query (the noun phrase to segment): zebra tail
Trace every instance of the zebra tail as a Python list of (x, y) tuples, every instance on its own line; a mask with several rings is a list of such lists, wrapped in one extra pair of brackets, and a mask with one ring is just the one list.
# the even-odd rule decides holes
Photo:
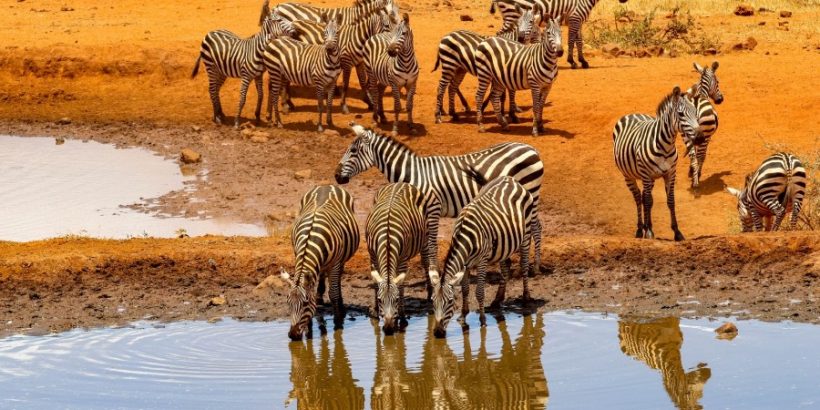
[(435, 65), (432, 71), (430, 72), (434, 72), (439, 68), (440, 62), (440, 56), (441, 55), (437, 54), (437, 59), (436, 57)]
[(786, 207), (788, 203), (792, 202), (792, 195), (794, 195), (792, 184), (793, 170), (791, 167), (792, 164), (790, 162), (787, 162), (788, 167), (785, 171), (786, 175), (785, 185), (785, 193), (782, 206)]
[(191, 77), (192, 79), (196, 77), (198, 73), (202, 55), (200, 54), (197, 59), (191, 75)]

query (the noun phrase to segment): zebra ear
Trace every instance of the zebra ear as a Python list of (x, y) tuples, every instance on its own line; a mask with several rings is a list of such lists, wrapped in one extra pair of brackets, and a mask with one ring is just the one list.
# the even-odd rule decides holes
[(320, 17), (321, 21), (321, 23), (326, 25), (328, 22), (328, 17), (326, 12), (323, 12)]
[(336, 23), (337, 25), (341, 25), (342, 23), (342, 16), (341, 14), (337, 14), (336, 17)]
[(409, 25), (409, 14), (407, 13), (403, 13), (402, 18), (402, 19), (404, 23)]
[(382, 278), (376, 270), (372, 270), (370, 273), (372, 278), (377, 282), (382, 282)]
[(288, 285), (292, 287), (296, 285), (294, 283), (290, 278), (290, 276), (287, 271), (283, 268), (282, 267), (280, 271), (282, 280), (284, 280)]
[(456, 273), (454, 277), (448, 283), (452, 286), (456, 286), (460, 283), (463, 278), (464, 274), (464, 270)]
[(428, 272), (429, 280), (430, 278), (431, 285), (436, 286), (440, 283), (441, 278), (438, 272), (434, 270), (432, 270)]
[(694, 69), (701, 74), (704, 68), (701, 66), (696, 62), (694, 62), (693, 65)]
[(398, 285), (405, 279), (406, 275), (406, 274), (403, 273), (399, 275), (392, 280), (393, 284)]
[(260, 16), (259, 21), (259, 25), (261, 26), (265, 19), (270, 13), (269, 0), (265, 0), (262, 7)]
[(741, 191), (737, 189), (727, 186), (725, 186), (725, 192), (734, 196), (740, 199), (741, 195)]
[(712, 70), (715, 71), (718, 69), (719, 65), (718, 61), (714, 61), (712, 64)]

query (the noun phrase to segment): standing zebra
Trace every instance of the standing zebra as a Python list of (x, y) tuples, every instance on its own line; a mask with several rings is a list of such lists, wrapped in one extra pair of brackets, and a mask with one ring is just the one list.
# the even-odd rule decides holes
[(352, 198), (348, 192), (339, 187), (328, 185), (314, 187), (302, 197), (300, 211), (293, 225), (291, 236), (296, 261), (293, 276), (283, 270), (282, 279), (291, 287), (287, 297), (291, 324), (288, 335), (293, 340), (301, 340), (303, 333), (307, 332), (308, 339), (313, 335), (311, 322), (316, 310), (316, 298), (321, 296), (325, 276), (330, 275), (330, 295), (334, 316), (334, 323), (337, 328), (342, 327), (345, 312), (341, 292), (341, 277), (345, 264), (354, 254), (359, 244), (359, 230), (355, 218)]
[[(588, 18), (592, 10), (599, 0), (512, 0), (524, 9), (532, 9), (538, 14), (544, 17), (550, 16), (555, 17), (567, 24), (569, 28), (568, 55), (567, 60), (572, 69), (576, 69), (577, 65), (573, 57), (574, 48), (577, 46), (579, 60), (583, 69), (589, 68), (589, 63), (584, 59), (583, 51), (582, 25)], [(620, 3), (626, 3), (628, 0), (619, 0)]]
[[(544, 104), (558, 73), (557, 58), (563, 54), (560, 25), (556, 19), (550, 19), (548, 27), (543, 33), (539, 44), (523, 45), (497, 37), (488, 38), (477, 46), (476, 61), (478, 80), (478, 87), (476, 95), (476, 105), (479, 106), (483, 101), (487, 88), (492, 84), (491, 97), (498, 121), (504, 130), (508, 130), (508, 124), (501, 112), (501, 98), (505, 89), (510, 91), (510, 117), (516, 123), (515, 110), (514, 91), (530, 88), (532, 94), (533, 110), (533, 124), (532, 135), (536, 136), (543, 131), (542, 117)], [(479, 109), (476, 115), (480, 133), (485, 131), (482, 122), (483, 113)]]
[[(373, 104), (367, 97), (367, 79), (363, 62), (366, 41), (371, 37), (381, 33), (390, 31), (390, 19), (386, 11), (381, 10), (354, 24), (340, 26), (338, 35), (340, 51), (340, 62), (342, 71), (343, 85), (341, 93), (341, 108), (344, 115), (349, 113), (346, 101), (346, 97), (349, 85), (351, 71), (355, 66), (360, 86), (363, 92), (365, 101), (371, 109)], [(295, 21), (293, 25), (296, 32), (296, 39), (309, 44), (322, 44), (324, 40), (323, 30), (324, 28), (321, 24), (310, 21)]]
[[(424, 192), (409, 183), (391, 183), (378, 190), (376, 194), (373, 207), (366, 221), (366, 237), (370, 259), (371, 273), (376, 285), (374, 311), (384, 318), (384, 332), (389, 335), (397, 329), (397, 317), (400, 322), (398, 326), (402, 328), (406, 326), (403, 285), (410, 259), (420, 252), (426, 280), (436, 268), (437, 262), (436, 234), (441, 211), (440, 202), (433, 192)], [(428, 284), (428, 299), (431, 290)]]
[(242, 82), (238, 109), (234, 126), (239, 127), (242, 111), (250, 82), (255, 81), (258, 97), (255, 113), (256, 122), (259, 123), (263, 97), (262, 76), (265, 68), (262, 62), (264, 49), (267, 43), (274, 38), (293, 35), (293, 29), (290, 23), (274, 13), (270, 13), (268, 0), (263, 5), (260, 20), (261, 31), (247, 39), (242, 39), (230, 31), (224, 30), (211, 31), (206, 35), (201, 44), (201, 49), (192, 72), (191, 78), (195, 78), (199, 71), (200, 61), (204, 61), (209, 80), (209, 92), (213, 107), (213, 121), (218, 124), (222, 124), (225, 116), (223, 112), (219, 95), (219, 91), (227, 78), (241, 78)]
[[(459, 120), (458, 116), (455, 110), (455, 96), (458, 95), (466, 111), (469, 112), (469, 104), (458, 88), (467, 74), (476, 75), (476, 46), (489, 37), (467, 30), (457, 30), (446, 35), (440, 41), (434, 71), (441, 65), (441, 77), (438, 88), (436, 107), (436, 123), (441, 123), (444, 91), (449, 88), (449, 114), (453, 122)], [(522, 13), (516, 8), (518, 15), (514, 14), (504, 16), (504, 24), (495, 36), (522, 43), (530, 42), (535, 17), (530, 10)]]
[[(637, 227), (636, 238), (654, 238), (651, 219), (651, 210), (653, 203), (652, 191), (656, 179), (663, 177), (671, 219), (671, 225), (676, 242), (685, 238), (679, 230), (675, 212), (674, 189), (678, 156), (675, 144), (677, 133), (683, 134), (684, 139), (698, 139), (699, 135), (695, 105), (701, 97), (695, 96), (691, 99), (682, 94), (678, 86), (658, 105), (656, 117), (643, 114), (629, 114), (619, 119), (614, 128), (613, 134), (615, 162), (635, 200), (637, 211)], [(635, 180), (643, 181), (643, 193), (642, 194)], [(645, 218), (642, 222), (642, 205)]]
[[(761, 217), (765, 220), (765, 230), (778, 230), (787, 212), (791, 210), (790, 228), (794, 230), (799, 215), (807, 183), (807, 173), (800, 160), (794, 155), (781, 152), (766, 158), (754, 173), (747, 175), (745, 185), (741, 191), (727, 186), (726, 191), (738, 198), (737, 209), (742, 226), (743, 232), (760, 231), (764, 229)], [(772, 217), (776, 218), (772, 224)]]
[(529, 300), (528, 286), (529, 256), (531, 234), (530, 227), (535, 214), (533, 198), (527, 190), (512, 177), (502, 176), (489, 182), (472, 202), (462, 209), (454, 225), (452, 238), (441, 276), (436, 272), (431, 272), (430, 277), (433, 287), (433, 303), (436, 326), (434, 331), (435, 337), (445, 337), (447, 324), (454, 314), (454, 287), (461, 283), (462, 289), (462, 317), (466, 317), (469, 311), (469, 279), (463, 280), (469, 269), (477, 269), (476, 298), (479, 306), (480, 322), (483, 327), (487, 323), (484, 314), (484, 289), (488, 264), (500, 262), (501, 273), (499, 286), (491, 307), (499, 308), (505, 297), (506, 279), (510, 276), (511, 256), (518, 251), (520, 255), (520, 272), (523, 283), (523, 300)]
[(354, 24), (370, 15), (383, 10), (387, 11), (396, 21), (399, 16), (397, 6), (393, 0), (355, 0), (353, 7), (326, 8), (300, 3), (280, 3), (272, 10), (284, 18), (293, 22), (303, 20), (317, 22), (322, 22), (322, 16), (326, 14), (329, 18), (336, 19), (339, 15), (341, 19), (340, 24), (345, 25)]
[(698, 188), (702, 168), (705, 161), (708, 145), (718, 126), (718, 117), (710, 98), (717, 104), (721, 104), (723, 100), (723, 95), (719, 87), (719, 83), (715, 72), (718, 67), (718, 62), (714, 61), (711, 66), (703, 67), (694, 62), (694, 68), (700, 75), (700, 81), (687, 90), (687, 94), (700, 96), (697, 106), (699, 127), (703, 138), (699, 141), (684, 140), (690, 160), (690, 165), (688, 174), (692, 181), (692, 188)]
[(315, 86), (318, 110), (318, 131), (323, 132), (322, 122), (323, 102), (326, 97), (327, 117), (327, 126), (332, 128), (332, 100), (337, 78), (341, 70), (340, 61), (340, 53), (338, 41), (338, 26), (341, 18), (338, 14), (335, 20), (323, 20), (325, 25), (324, 32), (325, 39), (323, 45), (316, 45), (306, 44), (291, 38), (282, 38), (271, 41), (264, 52), (264, 63), (270, 77), (267, 117), (270, 122), (272, 109), (275, 109), (275, 125), (281, 128), (282, 124), (280, 119), (278, 102), (281, 89), (289, 83), (301, 86)]
[(365, 45), (365, 56), (364, 60), (368, 82), (368, 92), (373, 105), (373, 121), (386, 122), (383, 104), (383, 96), (386, 86), (391, 86), (394, 102), (394, 113), (393, 134), (398, 134), (398, 119), (401, 108), (401, 88), (407, 89), (406, 106), (410, 133), (415, 135), (415, 129), (413, 121), (413, 101), (419, 73), (419, 67), (414, 48), (413, 32), (409, 24), (409, 16), (405, 13), (391, 33), (383, 33), (370, 38)]
[(432, 191), (438, 197), (442, 207), (441, 216), (454, 217), (479, 193), (482, 184), (501, 176), (511, 176), (528, 190), (533, 199), (536, 216), (532, 218), (532, 232), (535, 242), (535, 269), (540, 268), (541, 224), (537, 214), (543, 170), (543, 164), (537, 151), (530, 145), (512, 142), (499, 144), (482, 150), (459, 156), (419, 156), (408, 147), (395, 139), (351, 122), (351, 126), (356, 136), (336, 167), (335, 178), (339, 184), (346, 184), (353, 177), (375, 166), (392, 182), (407, 182), (427, 191)]

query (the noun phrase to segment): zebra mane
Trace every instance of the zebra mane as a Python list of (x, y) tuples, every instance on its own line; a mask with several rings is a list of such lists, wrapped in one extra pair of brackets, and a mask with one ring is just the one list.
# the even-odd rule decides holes
[(271, 11), (269, 5), (269, 0), (265, 0), (262, 7), (258, 25), (262, 25), (266, 17), (270, 15)]
[(662, 100), (657, 107), (656, 112), (657, 117), (661, 116), (666, 108), (672, 104), (680, 97), (681, 93), (679, 87), (675, 87), (675, 89)]
[(417, 154), (407, 145), (403, 142), (389, 135), (380, 133), (376, 131), (371, 129), (367, 129), (367, 131), (372, 133), (374, 137), (378, 137), (385, 140), (389, 144), (396, 147), (402, 151), (410, 154), (416, 156)]

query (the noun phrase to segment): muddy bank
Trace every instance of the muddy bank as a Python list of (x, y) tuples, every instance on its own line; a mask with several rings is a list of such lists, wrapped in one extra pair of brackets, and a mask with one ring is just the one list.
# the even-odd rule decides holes
[[(286, 318), (286, 307), (283, 289), (269, 288), (253, 291), (266, 276), (278, 273), (280, 266), (293, 266), (288, 238), (241, 238), (203, 237), (179, 239), (137, 239), (122, 241), (68, 238), (26, 243), (0, 243), (0, 307), (4, 317), (0, 333), (60, 331), (68, 328), (120, 324), (139, 319), (175, 320), (184, 319), (208, 319), (229, 316), (244, 320), (269, 320)], [(699, 238), (680, 244), (660, 241), (650, 242), (611, 237), (546, 238), (544, 246), (545, 271), (530, 282), (535, 305), (539, 310), (574, 309), (654, 316), (727, 316), (820, 323), (820, 305), (817, 300), (820, 287), (820, 242), (817, 235), (796, 233), (783, 235), (754, 235)], [(352, 316), (365, 312), (373, 299), (364, 252), (359, 252), (345, 270), (343, 296)], [(422, 279), (417, 261), (412, 267), (408, 304), (415, 315), (426, 312)], [(521, 308), (515, 303), (521, 291), (519, 280), (513, 280), (508, 295), (511, 308)], [(223, 295), (227, 303), (215, 306), (211, 299)]]

